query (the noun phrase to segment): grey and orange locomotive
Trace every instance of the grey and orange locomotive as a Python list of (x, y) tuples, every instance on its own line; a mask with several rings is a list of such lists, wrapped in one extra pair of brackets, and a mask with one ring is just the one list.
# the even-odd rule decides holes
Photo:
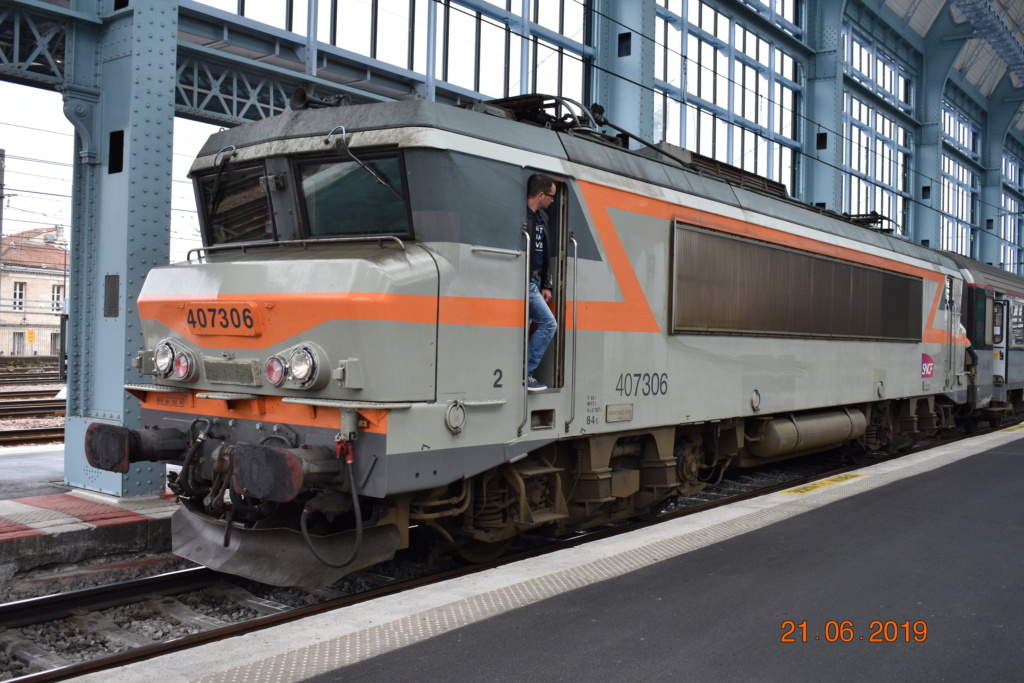
[[(1024, 388), (1024, 279), (910, 244), (792, 201), (783, 186), (667, 145), (628, 150), (625, 134), (610, 136), (602, 112), (553, 97), (525, 96), (459, 108), (423, 101), (303, 109), (214, 134), (191, 167), (205, 244), (182, 263), (151, 270), (138, 303), (146, 343), (136, 362), (146, 381), (124, 387), (141, 402), (143, 430), (94, 423), (86, 435), (91, 466), (123, 473), (133, 461), (179, 464), (168, 483), (182, 503), (172, 522), (174, 552), (207, 566), (279, 585), (318, 586), (391, 557), (418, 533), (475, 561), (494, 556), (522, 531), (565, 533), (656, 511), (674, 496), (699, 490), (728, 468), (747, 467), (849, 444), (868, 450), (903, 447), (958, 422), (996, 421), (1021, 405)], [(527, 392), (525, 358), (530, 331), (526, 303), (531, 271), (525, 204), (527, 179), (538, 172), (557, 182), (546, 225), (557, 330), (535, 375), (546, 391)]]

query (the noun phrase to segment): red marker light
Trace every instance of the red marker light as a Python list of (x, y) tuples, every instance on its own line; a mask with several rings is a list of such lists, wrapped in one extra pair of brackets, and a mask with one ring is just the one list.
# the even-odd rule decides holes
[(180, 380), (186, 380), (190, 378), (192, 370), (192, 365), (191, 360), (187, 354), (183, 352), (179, 352), (174, 359), (173, 372), (176, 378)]
[(280, 386), (283, 382), (285, 378), (285, 366), (283, 360), (275, 356), (268, 359), (265, 365), (265, 376), (268, 382), (275, 386)]

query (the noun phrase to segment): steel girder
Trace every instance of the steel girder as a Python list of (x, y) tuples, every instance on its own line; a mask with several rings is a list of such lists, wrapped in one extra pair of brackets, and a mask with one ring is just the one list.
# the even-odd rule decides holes
[(42, 85), (61, 85), (64, 81), (65, 52), (68, 22), (80, 18), (74, 13), (58, 8), (25, 3), (24, 6), (14, 5), (0, 5), (0, 75), (6, 80)]
[[(290, 94), (299, 86), (319, 95), (348, 94), (354, 102), (382, 101), (422, 96), (453, 103), (483, 98), (480, 93), (432, 79), (425, 75), (353, 53), (342, 48), (308, 40), (302, 35), (281, 30), (189, 0), (181, 0), (177, 9), (179, 21), (175, 52), (176, 74), (175, 110), (178, 115), (211, 123), (232, 125), (275, 115), (285, 111)], [(128, 10), (105, 14), (65, 9), (36, 0), (0, 0), (0, 77), (4, 79), (38, 86), (62, 87), (66, 82), (68, 36), (76, 25), (102, 26), (107, 20)], [(594, 58), (595, 50), (491, 6), (468, 0), (463, 4), (508, 24), (515, 32), (535, 36), (587, 58)]]

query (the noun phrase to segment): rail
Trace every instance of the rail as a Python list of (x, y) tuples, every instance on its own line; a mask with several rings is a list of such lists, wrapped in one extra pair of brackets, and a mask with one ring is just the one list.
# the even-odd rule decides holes
[(0, 432), (0, 446), (5, 447), (32, 444), (63, 442), (65, 431), (63, 427), (53, 427), (51, 428), (7, 429)]
[(27, 399), (8, 401), (0, 401), (0, 418), (21, 417), (37, 417), (63, 415), (66, 410), (66, 400), (62, 399), (44, 398), (46, 399)]

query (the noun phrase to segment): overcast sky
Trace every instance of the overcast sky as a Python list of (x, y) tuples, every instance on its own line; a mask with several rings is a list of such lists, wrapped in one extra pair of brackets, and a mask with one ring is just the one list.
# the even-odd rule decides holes
[[(2, 230), (7, 235), (31, 229), (57, 225), (65, 226), (65, 238), (71, 239), (71, 198), (74, 129), (63, 114), (61, 95), (53, 90), (13, 84), (0, 80), (0, 102), (5, 103), (0, 112), (0, 149), (6, 150), (5, 193)], [(187, 172), (196, 153), (216, 127), (175, 118), (172, 195), (171, 261), (183, 260), (188, 249), (201, 245), (191, 183), (187, 178)]]

